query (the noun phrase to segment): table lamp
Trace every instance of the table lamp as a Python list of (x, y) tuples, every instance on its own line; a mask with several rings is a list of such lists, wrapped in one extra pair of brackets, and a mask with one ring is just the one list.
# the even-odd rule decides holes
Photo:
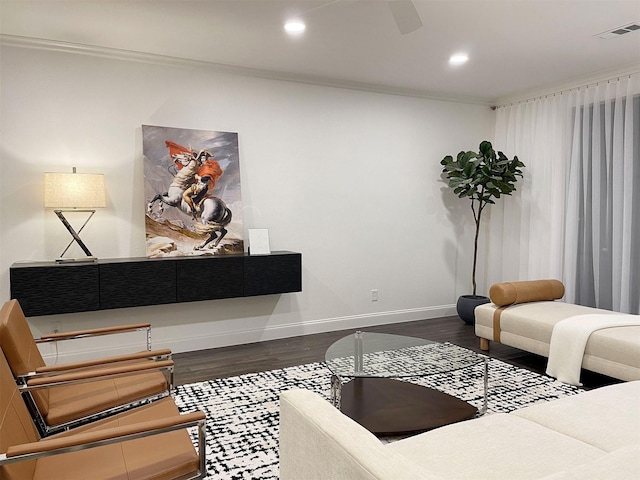
[[(92, 261), (98, 260), (92, 254), (82, 240), (79, 235), (95, 212), (95, 208), (106, 207), (106, 197), (104, 179), (104, 174), (78, 174), (74, 166), (73, 173), (44, 173), (44, 208), (52, 208), (73, 238), (56, 261), (58, 263)], [(80, 229), (76, 232), (62, 212), (79, 212), (90, 213)], [(87, 257), (77, 258), (62, 258), (74, 241), (81, 247)]]

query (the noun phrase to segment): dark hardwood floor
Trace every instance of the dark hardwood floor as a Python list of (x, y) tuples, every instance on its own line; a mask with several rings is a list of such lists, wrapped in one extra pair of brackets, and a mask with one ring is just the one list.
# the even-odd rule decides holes
[[(325, 352), (330, 344), (355, 330), (344, 330), (332, 332), (301, 336), (262, 342), (185, 353), (173, 354), (175, 364), (174, 379), (176, 385), (198, 382), (210, 379), (221, 378), (315, 362), (323, 362)], [(474, 332), (474, 327), (463, 323), (457, 316), (362, 328), (365, 331), (413, 336), (441, 342), (449, 342), (479, 352), (479, 341)], [(535, 355), (508, 346), (492, 343), (489, 355), (503, 361), (543, 374), (546, 367), (546, 358)], [(586, 388), (593, 388), (619, 382), (614, 379), (583, 370), (582, 380)]]

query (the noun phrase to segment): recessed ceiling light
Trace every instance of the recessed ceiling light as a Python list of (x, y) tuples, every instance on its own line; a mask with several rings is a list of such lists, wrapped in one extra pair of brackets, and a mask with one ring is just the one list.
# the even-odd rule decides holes
[(450, 57), (449, 62), (452, 65), (461, 65), (467, 62), (469, 59), (468, 55), (463, 53), (458, 53), (460, 54), (455, 54)]
[(292, 35), (298, 35), (303, 33), (306, 29), (306, 25), (302, 21), (298, 20), (292, 20), (285, 23), (284, 28), (286, 32)]

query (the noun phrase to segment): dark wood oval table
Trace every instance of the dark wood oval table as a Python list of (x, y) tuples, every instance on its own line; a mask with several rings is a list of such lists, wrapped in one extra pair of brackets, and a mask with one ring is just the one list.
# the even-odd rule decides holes
[[(381, 436), (411, 434), (429, 430), (484, 414), (487, 407), (488, 357), (463, 348), (414, 337), (358, 331), (339, 340), (330, 346), (325, 355), (325, 363), (332, 373), (331, 384), (331, 399), (334, 406), (375, 434)], [(408, 377), (420, 377), (450, 372), (471, 367), (477, 365), (484, 365), (484, 398), (480, 409), (456, 397), (435, 389), (401, 380)]]

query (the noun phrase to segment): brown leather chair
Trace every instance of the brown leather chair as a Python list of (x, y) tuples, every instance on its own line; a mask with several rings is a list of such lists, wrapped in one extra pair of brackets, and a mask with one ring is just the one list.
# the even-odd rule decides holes
[[(23, 393), (41, 435), (45, 436), (77, 426), (169, 395), (173, 370), (169, 350), (145, 351), (134, 354), (63, 365), (46, 366), (19, 303), (15, 300), (9, 300), (0, 310), (0, 343), (16, 382)], [(142, 325), (129, 326), (73, 332), (72, 337), (76, 338), (89, 335), (125, 331)], [(69, 336), (57, 334), (44, 339), (58, 341)]]
[[(197, 412), (180, 415), (174, 402), (170, 397), (41, 440), (20, 393), (4, 356), (0, 350), (0, 480), (67, 480), (140, 479), (155, 480), (203, 478), (206, 472), (204, 412)], [(196, 426), (198, 431), (199, 455), (195, 450), (186, 428)]]

